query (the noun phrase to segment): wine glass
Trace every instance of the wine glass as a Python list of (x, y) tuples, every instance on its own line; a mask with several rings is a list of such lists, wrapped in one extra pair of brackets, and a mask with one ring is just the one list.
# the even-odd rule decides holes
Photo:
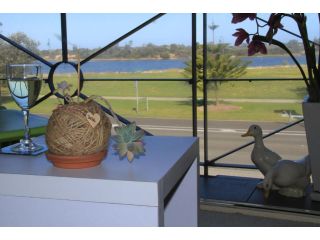
[(30, 137), (29, 120), (29, 110), (35, 103), (39, 95), (41, 89), (42, 79), (41, 66), (37, 64), (11, 64), (7, 66), (7, 77), (8, 85), (11, 95), (16, 103), (22, 110), (24, 121), (24, 135), (23, 139), (21, 139), (19, 144), (13, 146), (11, 149), (12, 152), (23, 154), (27, 154), (35, 152), (43, 149), (44, 147), (33, 142)]

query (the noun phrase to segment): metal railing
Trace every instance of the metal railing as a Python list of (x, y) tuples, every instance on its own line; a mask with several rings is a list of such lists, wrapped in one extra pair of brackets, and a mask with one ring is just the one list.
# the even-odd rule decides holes
[[(247, 143), (229, 151), (218, 156), (212, 159), (209, 159), (208, 154), (208, 93), (207, 95), (208, 88), (207, 86), (209, 82), (226, 82), (235, 81), (240, 82), (247, 81), (245, 82), (262, 81), (301, 81), (305, 80), (301, 77), (302, 78), (249, 78), (251, 79), (243, 78), (207, 78), (207, 60), (208, 62), (207, 53), (207, 17), (207, 13), (203, 13), (203, 69), (203, 96), (204, 120), (203, 124), (204, 128), (204, 137), (203, 141), (204, 147), (204, 161), (199, 164), (205, 168), (203, 172), (205, 177), (208, 176), (209, 167), (220, 167), (252, 169), (257, 169), (256, 166), (252, 165), (235, 164), (217, 163), (217, 161), (241, 150), (255, 143), (254, 140)], [(274, 135), (286, 129), (296, 125), (304, 121), (304, 118), (297, 121), (275, 130), (270, 133), (263, 136), (263, 139)], [(284, 29), (280, 29), (286, 32), (295, 36), (297, 35), (293, 33)], [(263, 21), (263, 19), (259, 19)]]
[[(191, 39), (192, 76), (191, 78), (182, 78), (172, 79), (166, 78), (144, 79), (127, 78), (125, 79), (99, 78), (91, 78), (85, 79), (80, 68), (80, 91), (81, 92), (84, 80), (85, 81), (159, 81), (182, 81), (189, 82), (192, 86), (192, 108), (193, 136), (197, 136), (197, 108), (196, 110), (197, 100), (196, 75), (196, 46), (197, 42), (196, 37), (196, 13), (191, 13), (191, 30), (192, 34)], [(63, 98), (59, 93), (55, 93), (55, 87), (53, 81), (53, 76), (55, 68), (62, 63), (67, 63), (74, 65), (75, 63), (68, 61), (68, 51), (67, 22), (66, 13), (60, 13), (61, 27), (61, 33), (62, 55), (62, 61), (54, 64), (46, 60), (45, 59), (29, 50), (20, 44), (12, 40), (1, 34), (0, 33), (0, 38), (30, 56), (46, 65), (50, 68), (48, 79), (45, 80), (49, 85), (51, 91), (39, 99), (35, 104), (36, 105), (47, 99), (54, 94), (58, 97)], [(164, 13), (159, 13), (126, 33), (87, 57), (80, 62), (81, 66), (117, 44), (161, 17), (165, 15)], [(119, 115), (118, 116), (119, 120), (125, 124), (130, 123), (127, 119)], [(110, 114), (110, 110), (98, 103), (106, 113)], [(81, 93), (80, 97), (86, 100), (87, 96), (85, 94)], [(152, 135), (151, 133), (146, 131), (147, 135)], [(141, 129), (138, 125), (136, 129)]]
[[(253, 169), (257, 169), (255, 166), (251, 165), (230, 164), (221, 164), (223, 163), (217, 164), (216, 162), (221, 159), (228, 156), (245, 148), (254, 144), (256, 142), (253, 140), (236, 148), (220, 155), (210, 160), (209, 160), (205, 163), (200, 163), (201, 166), (206, 166), (225, 167), (244, 168)], [(292, 123), (286, 125), (271, 132), (267, 134), (262, 137), (264, 139), (274, 135), (280, 132), (298, 124), (304, 121), (304, 119), (300, 119)]]
[[(246, 81), (250, 82), (255, 81), (300, 81), (304, 78), (253, 78), (249, 79), (243, 78), (225, 78), (221, 79), (215, 78), (207, 78), (207, 72), (207, 14), (203, 13), (203, 47), (202, 51), (203, 57), (203, 96), (204, 118), (203, 124), (204, 128), (204, 162), (199, 164), (204, 167), (204, 176), (208, 176), (208, 167), (225, 167), (240, 168), (255, 169), (255, 166), (251, 165), (229, 164), (217, 163), (219, 160), (253, 144), (254, 141), (249, 142), (212, 159), (209, 159), (208, 154), (208, 90), (207, 86), (209, 82), (220, 81), (218, 82), (229, 81)], [(84, 78), (80, 68), (81, 78), (81, 82), (100, 81), (180, 81), (189, 82), (192, 86), (192, 135), (197, 137), (197, 83), (196, 60), (197, 53), (196, 22), (196, 14), (192, 12), (191, 17), (191, 50), (192, 74), (191, 78), (155, 78), (151, 79), (143, 78), (124, 78), (120, 79), (114, 78)], [(46, 100), (54, 93), (53, 70), (57, 64), (64, 63), (69, 63), (68, 56), (68, 50), (67, 46), (68, 42), (67, 33), (67, 19), (65, 13), (61, 13), (61, 33), (62, 55), (62, 62), (54, 64), (48, 61), (5, 36), (0, 33), (0, 38), (13, 46), (46, 65), (51, 69), (52, 73), (46, 80), (49, 85), (51, 91), (39, 99), (36, 103), (36, 105)], [(147, 26), (151, 23), (165, 15), (164, 13), (159, 13), (153, 17), (121, 36), (84, 59), (79, 63), (82, 65), (114, 46), (131, 35)], [(266, 138), (295, 125), (302, 122), (303, 118), (301, 120), (291, 123), (268, 134), (262, 138)], [(122, 123), (128, 124), (130, 122), (125, 118), (119, 115), (117, 116)], [(111, 115), (109, 109), (103, 106), (102, 105), (103, 110), (107, 113)], [(86, 94), (81, 93), (80, 96), (83, 100), (87, 98)], [(151, 133), (146, 131), (148, 135), (152, 135)], [(140, 130), (139, 126), (136, 127)]]

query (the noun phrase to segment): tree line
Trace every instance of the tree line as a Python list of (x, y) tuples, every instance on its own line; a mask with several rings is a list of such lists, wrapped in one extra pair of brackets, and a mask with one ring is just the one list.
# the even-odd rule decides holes
[[(123, 46), (121, 46), (118, 44), (105, 51), (95, 58), (98, 59), (186, 59), (190, 57), (191, 53), (191, 47), (180, 44), (157, 45), (150, 43), (139, 46), (134, 47), (132, 41), (131, 41)], [(74, 47), (68, 50), (69, 56), (74, 57), (79, 53), (81, 60), (96, 52), (100, 50), (100, 48), (91, 48), (93, 49), (85, 48), (78, 48)], [(55, 49), (51, 50), (44, 50), (40, 51), (41, 55), (48, 59), (54, 60), (61, 56), (61, 49)]]
[[(141, 46), (133, 46), (133, 42), (131, 41), (122, 46), (118, 44), (114, 46), (97, 56), (96, 59), (191, 59), (191, 46), (179, 44), (156, 45), (152, 43), (145, 44)], [(247, 47), (244, 43), (242, 46), (238, 47), (225, 43), (219, 43), (213, 45), (217, 45), (221, 44), (225, 45), (224, 49), (224, 53), (229, 54), (235, 56), (247, 56)], [(73, 49), (69, 49), (69, 55), (74, 58), (79, 53), (81, 59), (85, 58), (101, 49), (99, 48), (82, 48), (76, 49), (74, 46)], [(54, 49), (50, 50), (41, 50), (39, 53), (47, 59), (54, 60), (61, 57), (61, 49)], [(301, 54), (304, 52), (302, 43), (296, 40), (291, 40), (287, 42), (287, 47), (295, 54)], [(286, 53), (281, 49), (276, 46), (271, 45), (267, 47), (269, 55), (285, 55)], [(211, 46), (214, 44), (210, 43), (207, 45)]]
[[(133, 46), (133, 42), (130, 41), (124, 45), (117, 44), (99, 55), (96, 59), (191, 59), (191, 46), (180, 44), (175, 44), (175, 43), (164, 45), (156, 45), (152, 43), (145, 44), (141, 46)], [(30, 38), (24, 32), (18, 32), (7, 36), (32, 51), (49, 60), (57, 61), (61, 60), (61, 49), (51, 49), (39, 50), (40, 43)], [(244, 44), (239, 47), (224, 43), (217, 43), (225, 46), (223, 50), (225, 54), (229, 54), (235, 56), (247, 56), (247, 46)], [(78, 48), (74, 47), (68, 51), (70, 59), (77, 59), (77, 55), (79, 52), (81, 60), (101, 49), (99, 48)], [(289, 40), (286, 45), (295, 54), (299, 54), (303, 53), (303, 44), (297, 40)], [(9, 51), (13, 53), (20, 50), (16, 50), (7, 43), (1, 40), (0, 41), (0, 52), (2, 56), (6, 56)], [(269, 55), (279, 55), (286, 54), (283, 50), (275, 46), (271, 45), (267, 46)], [(10, 54), (10, 58), (14, 58), (15, 54)], [(315, 39), (314, 42), (319, 42), (319, 39)], [(209, 47), (213, 45), (212, 43), (208, 43)], [(2, 62), (7, 59), (2, 58)], [(16, 59), (8, 59), (11, 60), (16, 60)]]

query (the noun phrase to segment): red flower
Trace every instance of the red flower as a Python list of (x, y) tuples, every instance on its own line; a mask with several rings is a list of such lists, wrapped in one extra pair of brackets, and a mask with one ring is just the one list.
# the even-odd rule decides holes
[(256, 53), (260, 52), (262, 54), (267, 54), (267, 50), (265, 44), (262, 42), (258, 40), (252, 40), (248, 46), (248, 56), (251, 56), (255, 54)]
[(255, 19), (257, 14), (255, 13), (232, 13), (233, 17), (231, 22), (234, 23), (238, 23), (243, 21), (247, 19), (248, 17), (250, 20), (254, 20)]
[(249, 43), (249, 35), (244, 29), (240, 28), (236, 29), (238, 31), (236, 32), (231, 36), (233, 36), (237, 37), (237, 38), (235, 42), (235, 46), (240, 46), (238, 45), (242, 44), (242, 43), (245, 39), (248, 45)]

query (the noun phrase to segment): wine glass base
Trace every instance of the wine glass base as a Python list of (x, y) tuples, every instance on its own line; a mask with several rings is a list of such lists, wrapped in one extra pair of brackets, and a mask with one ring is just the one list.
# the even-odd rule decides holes
[(22, 154), (26, 154), (36, 152), (41, 150), (45, 148), (43, 147), (45, 146), (39, 145), (35, 143), (30, 139), (21, 139), (19, 144), (16, 145), (11, 148), (11, 151), (15, 153)]

